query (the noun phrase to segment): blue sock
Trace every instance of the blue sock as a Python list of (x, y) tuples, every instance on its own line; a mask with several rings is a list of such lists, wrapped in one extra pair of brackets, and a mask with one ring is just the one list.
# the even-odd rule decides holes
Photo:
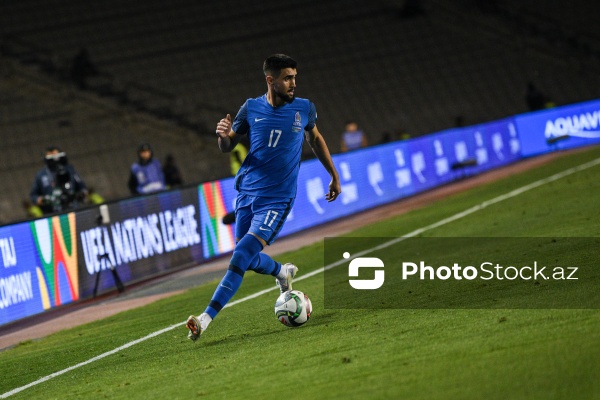
[(205, 311), (214, 319), (218, 313), (224, 307), (237, 291), (241, 285), (245, 273), (252, 262), (257, 263), (253, 260), (259, 258), (258, 256), (263, 247), (260, 241), (252, 235), (247, 234), (238, 242), (233, 253), (228, 270), (223, 278), (217, 287), (209, 304)]
[(261, 274), (269, 274), (275, 276), (278, 274), (281, 268), (281, 264), (275, 261), (268, 255), (263, 253), (259, 253), (258, 256), (253, 259), (248, 269)]
[(217, 287), (210, 302), (205, 311), (207, 313), (214, 319), (218, 313), (224, 307), (237, 291), (241, 285), (243, 278), (243, 272), (231, 265), (230, 265), (228, 270)]

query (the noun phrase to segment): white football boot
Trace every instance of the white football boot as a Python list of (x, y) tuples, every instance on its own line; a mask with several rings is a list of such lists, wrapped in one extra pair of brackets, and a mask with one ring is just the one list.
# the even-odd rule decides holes
[(203, 313), (197, 317), (193, 315), (190, 315), (187, 320), (186, 326), (188, 330), (189, 328), (188, 339), (196, 341), (206, 329), (208, 325), (212, 320), (212, 319), (207, 313)]
[(294, 264), (290, 263), (285, 263), (287, 264), (282, 265), (279, 273), (276, 277), (276, 283), (280, 290), (280, 294), (292, 290), (292, 282), (298, 271), (298, 268)]

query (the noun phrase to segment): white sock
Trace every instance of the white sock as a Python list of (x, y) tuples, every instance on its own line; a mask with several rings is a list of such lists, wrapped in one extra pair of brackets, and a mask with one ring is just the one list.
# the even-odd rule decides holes
[(287, 267), (285, 264), (281, 264), (281, 267), (279, 272), (276, 276), (277, 279), (281, 280), (286, 278), (287, 276)]
[(208, 314), (206, 313), (202, 313), (199, 318), (200, 326), (201, 331), (204, 331), (212, 321), (212, 317)]

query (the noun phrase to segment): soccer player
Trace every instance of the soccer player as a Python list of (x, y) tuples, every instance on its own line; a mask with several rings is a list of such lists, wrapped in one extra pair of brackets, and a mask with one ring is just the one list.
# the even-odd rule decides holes
[(325, 141), (316, 125), (317, 114), (314, 104), (306, 99), (295, 97), (297, 62), (284, 54), (275, 54), (264, 60), (263, 69), (267, 85), (267, 93), (260, 97), (246, 100), (233, 121), (228, 113), (217, 125), (218, 146), (222, 152), (231, 152), (243, 135), (247, 135), (250, 145), (249, 152), (235, 178), (235, 187), (238, 192), (236, 204), (236, 244), (228, 270), (215, 291), (209, 304), (200, 316), (191, 315), (187, 320), (188, 338), (196, 341), (211, 322), (237, 291), (247, 270), (274, 276), (282, 293), (292, 289), (292, 280), (299, 270), (294, 264), (288, 263), (283, 265), (261, 252), (264, 246), (272, 244), (281, 230), (294, 202), (303, 143), (305, 138), (315, 154), (332, 178), (325, 199), (330, 202), (335, 200), (341, 192), (340, 180)]

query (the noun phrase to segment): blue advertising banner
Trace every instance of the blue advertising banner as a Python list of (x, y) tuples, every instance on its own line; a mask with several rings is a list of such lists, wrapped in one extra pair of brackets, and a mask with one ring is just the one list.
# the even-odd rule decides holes
[(81, 249), (79, 261), (80, 288), (83, 297), (91, 297), (95, 290), (99, 293), (114, 289), (116, 285), (114, 276), (108, 272), (113, 268), (117, 271), (119, 278), (124, 284), (138, 281), (162, 274), (189, 264), (203, 262), (200, 228), (201, 224), (196, 188), (190, 188), (181, 190), (164, 192), (149, 196), (137, 197), (106, 205), (107, 220), (100, 220), (101, 213), (99, 207), (77, 212), (78, 242)]
[(472, 175), (513, 162), (521, 157), (517, 133), (513, 118), (471, 127), (449, 130), (406, 141), (400, 141), (359, 150), (354, 152), (335, 155), (334, 160), (340, 176), (343, 192), (337, 202), (329, 203), (324, 199), (330, 179), (326, 172), (317, 160), (306, 161), (301, 165), (296, 202), (281, 235), (285, 235), (399, 199)]
[(600, 143), (600, 99), (588, 102), (566, 106), (520, 115), (515, 117), (518, 132), (522, 150), (522, 155), (526, 157), (545, 153), (550, 151), (566, 149)]
[(63, 215), (51, 217), (0, 228), (0, 325), (21, 319), (79, 299), (77, 257), (75, 217), (74, 212)]
[(44, 310), (37, 277), (37, 266), (40, 265), (36, 252), (32, 234), (28, 223), (0, 228), (0, 248), (2, 255), (0, 262), (0, 320), (2, 324), (40, 312)]

